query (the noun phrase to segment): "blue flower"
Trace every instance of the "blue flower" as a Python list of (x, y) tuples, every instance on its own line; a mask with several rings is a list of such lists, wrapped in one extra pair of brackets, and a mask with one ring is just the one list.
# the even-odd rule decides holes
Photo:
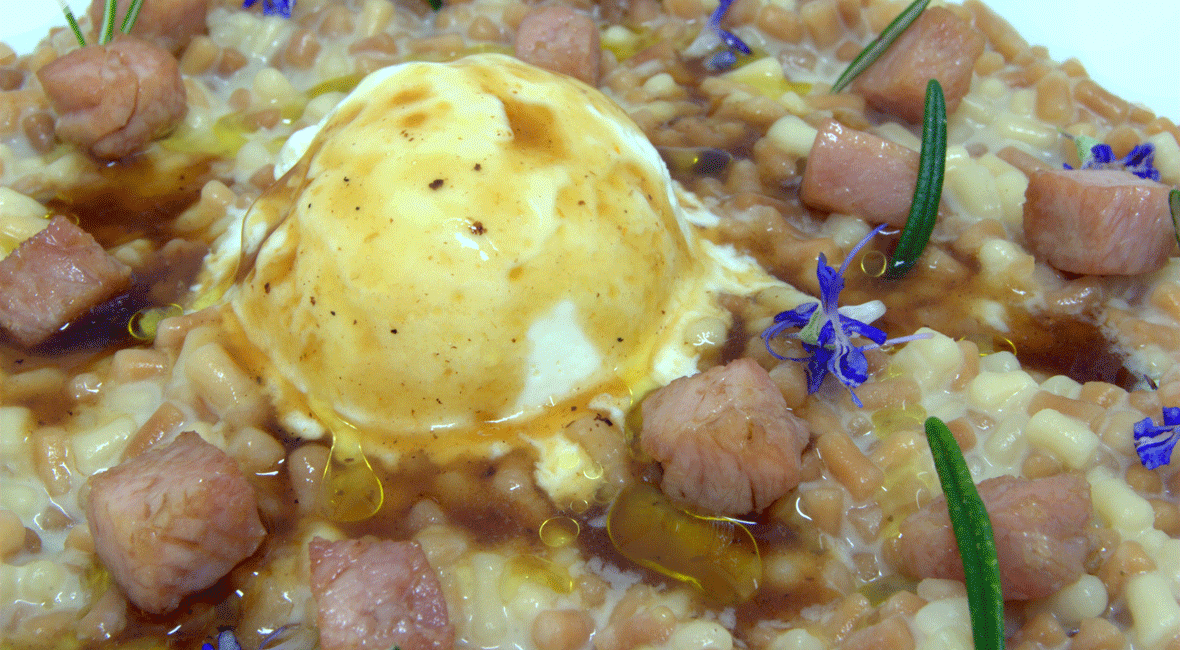
[[(296, 0), (263, 0), (263, 14), (267, 16), (278, 15), (284, 18), (290, 18)], [(258, 0), (244, 0), (243, 4), (243, 8), (250, 8), (256, 4)]]
[[(1125, 170), (1141, 178), (1159, 182), (1161, 173), (1154, 166), (1154, 145), (1150, 143), (1138, 144), (1122, 159), (1116, 159), (1110, 146), (1088, 136), (1078, 136), (1074, 139), (1082, 169), (1120, 169)], [(1073, 169), (1067, 163), (1065, 169)]]
[[(777, 358), (807, 363), (808, 390), (812, 395), (819, 390), (826, 376), (830, 373), (849, 389), (853, 402), (859, 407), (863, 405), (852, 389), (867, 381), (868, 363), (863, 351), (885, 345), (929, 337), (927, 333), (891, 339), (881, 330), (853, 316), (870, 313), (867, 317), (870, 321), (884, 313), (878, 300), (859, 307), (840, 308), (838, 304), (839, 295), (844, 287), (844, 273), (851, 262), (870, 239), (884, 229), (884, 224), (874, 229), (849, 252), (839, 271), (828, 265), (826, 258), (822, 253), (818, 256), (817, 273), (821, 293), (819, 302), (809, 302), (775, 316), (775, 324), (766, 329), (761, 335), (770, 353)], [(771, 341), (789, 328), (801, 328), (788, 336), (798, 339), (809, 356), (800, 358), (783, 357), (772, 349)], [(869, 340), (872, 344), (857, 346), (851, 342), (855, 335)]]
[(1163, 407), (1163, 415), (1164, 425), (1156, 426), (1150, 416), (1136, 423), (1133, 428), (1136, 450), (1143, 466), (1150, 470), (1169, 464), (1174, 449), (1180, 439), (1180, 407)]
[[(686, 56), (704, 56), (709, 55), (704, 62), (705, 67), (712, 70), (724, 70), (733, 66), (736, 62), (738, 53), (747, 55), (752, 53), (751, 48), (733, 33), (720, 27), (721, 20), (734, 0), (720, 0), (719, 4), (696, 39), (686, 50)], [(719, 47), (725, 48), (713, 53)]]

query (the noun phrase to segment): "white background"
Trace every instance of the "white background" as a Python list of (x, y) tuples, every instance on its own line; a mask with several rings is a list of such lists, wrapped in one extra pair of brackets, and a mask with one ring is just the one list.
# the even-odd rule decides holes
[[(1180, 123), (1180, 2), (1172, 0), (985, 0), (1014, 25), (1030, 43), (1048, 46), (1052, 58), (1059, 61), (1071, 57), (1079, 58), (1093, 78), (1101, 85), (1127, 100), (1144, 105)], [(30, 49), (51, 25), (65, 25), (56, 0), (0, 0), (0, 39), (21, 51)], [(77, 13), (82, 13), (89, 0), (68, 0)]]

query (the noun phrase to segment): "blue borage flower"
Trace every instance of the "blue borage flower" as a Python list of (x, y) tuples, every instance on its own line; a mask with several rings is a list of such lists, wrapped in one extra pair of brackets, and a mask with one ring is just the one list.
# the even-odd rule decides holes
[[(290, 18), (296, 0), (263, 0), (263, 14), (267, 16), (277, 15), (286, 18)], [(244, 0), (243, 4), (243, 8), (250, 8), (254, 6), (258, 0)]]
[[(1083, 136), (1076, 136), (1074, 139), (1082, 169), (1120, 169), (1125, 170), (1141, 178), (1159, 182), (1161, 173), (1154, 166), (1154, 145), (1150, 143), (1138, 144), (1122, 159), (1116, 159), (1111, 146), (1091, 137)], [(1072, 169), (1071, 165), (1065, 164), (1065, 169)]]
[[(691, 57), (705, 57), (704, 66), (711, 70), (725, 70), (736, 64), (738, 54), (752, 54), (751, 48), (736, 35), (722, 28), (720, 24), (726, 12), (734, 0), (720, 0), (719, 4), (696, 39), (690, 44), (685, 53)], [(719, 46), (725, 48), (715, 52)]]
[(1150, 417), (1144, 419), (1136, 423), (1133, 428), (1136, 450), (1143, 466), (1150, 470), (1170, 463), (1173, 451), (1180, 439), (1180, 407), (1163, 407), (1163, 425), (1156, 425)]
[[(819, 390), (826, 376), (830, 373), (849, 389), (853, 402), (860, 408), (863, 404), (852, 389), (867, 381), (868, 364), (864, 351), (882, 346), (927, 338), (930, 334), (920, 334), (891, 339), (881, 330), (854, 316), (861, 316), (871, 321), (883, 314), (884, 308), (878, 300), (855, 307), (838, 307), (839, 294), (844, 287), (844, 273), (851, 262), (870, 239), (885, 228), (884, 224), (875, 228), (849, 252), (839, 270), (828, 265), (824, 254), (818, 256), (817, 272), (821, 293), (819, 302), (809, 302), (775, 316), (774, 324), (761, 334), (768, 351), (777, 358), (807, 363), (808, 390), (811, 395)], [(791, 328), (797, 328), (801, 331), (788, 335), (799, 340), (809, 356), (800, 358), (780, 356), (771, 346), (772, 340)], [(860, 336), (869, 340), (872, 344), (860, 346), (852, 345), (852, 336)]]

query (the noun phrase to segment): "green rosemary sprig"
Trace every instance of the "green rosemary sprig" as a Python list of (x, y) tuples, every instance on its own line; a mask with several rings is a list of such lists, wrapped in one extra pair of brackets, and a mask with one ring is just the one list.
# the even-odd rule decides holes
[(930, 79), (927, 86), (918, 175), (910, 211), (898, 244), (886, 268), (886, 278), (900, 278), (914, 266), (930, 239), (937, 217), (945, 173), (947, 138), (947, 113), (944, 95), (938, 80)]
[[(103, 46), (114, 38), (117, 9), (117, 0), (106, 0), (102, 21), (100, 25), (98, 43)], [(65, 0), (58, 0), (60, 6), (67, 22), (80, 46), (85, 48), (87, 43), (75, 16)], [(119, 27), (120, 32), (126, 34), (134, 27), (142, 6), (143, 0), (132, 0)]]
[(133, 0), (128, 8), (120, 27), (120, 31), (125, 34), (129, 33), (136, 21), (140, 12), (142, 6), (143, 0)]
[(948, 506), (948, 512), (963, 564), (975, 650), (1003, 650), (1005, 644), (1003, 600), (993, 529), (985, 506), (979, 495), (964, 459), (962, 452), (946, 424), (936, 417), (928, 417), (925, 422), (926, 435)]
[(904, 10), (885, 28), (880, 35), (858, 54), (838, 78), (831, 88), (832, 93), (841, 92), (856, 77), (877, 60), (918, 17), (929, 3), (929, 0), (915, 0)]
[(99, 44), (104, 45), (110, 42), (114, 36), (117, 8), (117, 0), (106, 0), (99, 37)]
[(86, 47), (86, 42), (83, 34), (72, 11), (67, 4), (65, 0), (58, 0), (61, 8), (68, 24), (74, 34), (76, 39), (79, 43), (80, 47)]

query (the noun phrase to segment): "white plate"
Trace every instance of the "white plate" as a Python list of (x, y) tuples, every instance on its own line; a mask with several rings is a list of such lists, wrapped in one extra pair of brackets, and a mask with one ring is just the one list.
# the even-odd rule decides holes
[(1051, 58), (1060, 61), (1073, 57), (1081, 61), (1089, 74), (1097, 83), (1126, 100), (1143, 105), (1175, 121), (1180, 121), (1180, 53), (1177, 48), (1180, 31), (1180, 4), (1173, 0), (1068, 0), (1061, 2), (1046, 0), (984, 0), (1012, 24), (1030, 44), (1047, 45)]
[[(1180, 4), (1172, 0), (1069, 0), (1062, 2), (1043, 0), (987, 0), (988, 4), (1012, 23), (1030, 43), (1046, 45), (1055, 61), (1076, 56), (1099, 84), (1127, 100), (1141, 104), (1176, 121), (1180, 120), (1180, 56), (1177, 52), (1177, 36), (1180, 32)], [(0, 0), (0, 16), (16, 16), (15, 20), (0, 20), (0, 39), (21, 52), (30, 51), (51, 26), (65, 24), (56, 0)], [(77, 14), (84, 12), (89, 0), (67, 0)]]

